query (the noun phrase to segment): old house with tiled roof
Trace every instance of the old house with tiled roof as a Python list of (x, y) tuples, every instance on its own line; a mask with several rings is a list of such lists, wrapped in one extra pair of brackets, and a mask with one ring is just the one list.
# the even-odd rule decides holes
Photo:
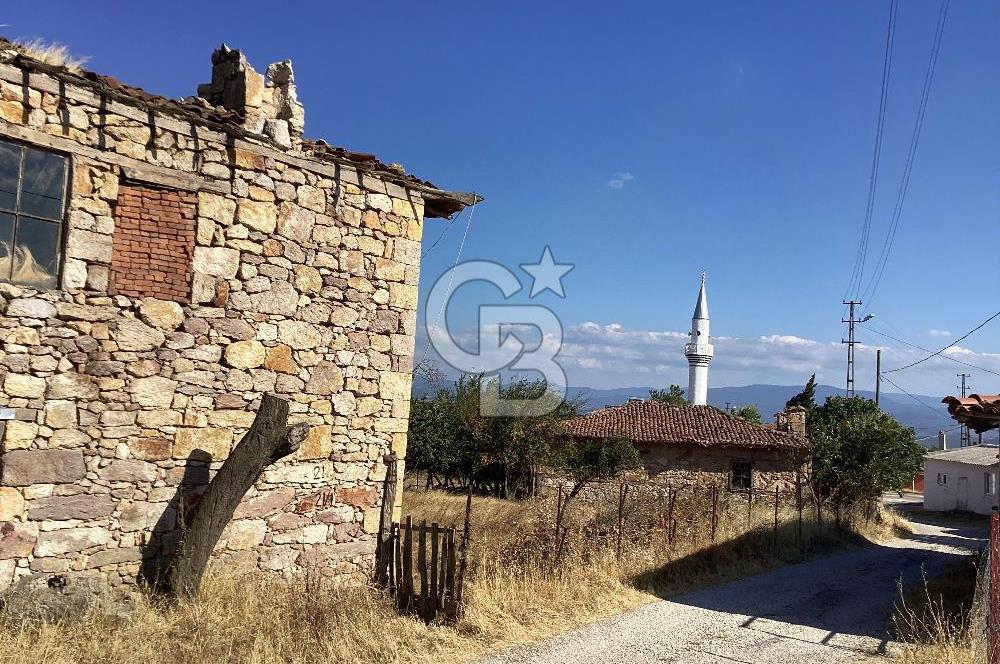
[(805, 435), (805, 411), (796, 407), (779, 415), (774, 426), (752, 423), (709, 405), (671, 405), (655, 401), (633, 400), (621, 406), (604, 408), (569, 420), (566, 425), (569, 435), (578, 439), (600, 440), (621, 436), (634, 442), (642, 457), (644, 469), (651, 479), (676, 486), (693, 485), (724, 487), (732, 491), (750, 491), (793, 490), (807, 472), (812, 447)]
[(330, 575), (365, 571), (373, 558), (387, 452), (405, 456), (423, 219), (450, 216), (478, 198), (442, 189), (368, 155), (308, 140), (290, 62), (278, 62), (258, 74), (239, 51), (224, 47), (213, 53), (210, 81), (185, 100), (166, 99), (94, 73), (42, 61), (10, 42), (0, 40), (0, 414), (5, 420), (0, 458), (0, 587), (27, 575), (93, 574), (115, 584), (134, 583), (143, 563), (175, 547), (181, 515), (249, 427), (262, 395), (271, 393), (290, 401), (290, 423), (308, 423), (310, 435), (295, 455), (266, 469), (236, 512), (216, 551), (218, 557), (286, 574), (312, 566)]

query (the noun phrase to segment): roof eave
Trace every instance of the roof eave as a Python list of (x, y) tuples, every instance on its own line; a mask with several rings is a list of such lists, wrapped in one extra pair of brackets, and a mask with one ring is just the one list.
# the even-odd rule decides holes
[(485, 200), (482, 195), (472, 192), (463, 192), (447, 191), (431, 188), (421, 189), (424, 202), (424, 218), (439, 218), (452, 219), (455, 215), (466, 207), (475, 205)]

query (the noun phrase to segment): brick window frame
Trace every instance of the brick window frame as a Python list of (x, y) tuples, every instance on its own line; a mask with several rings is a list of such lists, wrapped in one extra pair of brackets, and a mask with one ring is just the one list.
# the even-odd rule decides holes
[(115, 211), (115, 223), (109, 293), (138, 298), (151, 297), (185, 304), (190, 303), (197, 216), (197, 193), (148, 183), (127, 180), (120, 183)]

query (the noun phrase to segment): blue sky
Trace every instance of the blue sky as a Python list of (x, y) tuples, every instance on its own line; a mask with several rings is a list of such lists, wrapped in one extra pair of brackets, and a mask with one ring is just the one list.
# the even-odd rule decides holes
[[(551, 306), (567, 329), (567, 369), (574, 384), (601, 386), (686, 382), (685, 364), (673, 333), (687, 331), (700, 272), (707, 269), (714, 335), (721, 335), (711, 383), (800, 382), (815, 368), (824, 382), (842, 383), (841, 300), (850, 275), (865, 207), (888, 2), (541, 3), (257, 3), (103, 3), (99, 13), (86, 3), (6, 1), (0, 12), (4, 35), (58, 40), (90, 59), (87, 67), (168, 96), (190, 95), (209, 75), (209, 53), (222, 41), (245, 50), (259, 71), (273, 61), (291, 57), (306, 110), (307, 134), (382, 157), (446, 188), (481, 191), (488, 200), (476, 209), (462, 257), (496, 260), (516, 270), (550, 246), (556, 260), (577, 265), (564, 279), (566, 299), (546, 293), (530, 301)], [(939, 348), (997, 310), (993, 284), (1000, 261), (1000, 93), (994, 79), (1000, 56), (1000, 4), (987, 0), (952, 2), (911, 185), (888, 266), (872, 305), (875, 328), (928, 348)], [(913, 0), (900, 7), (872, 245), (880, 246), (910, 138), (939, 3)], [(907, 390), (937, 395), (951, 392), (960, 364), (935, 360), (892, 376)], [(468, 218), (465, 212), (423, 261), (422, 294), (454, 260)], [(952, 355), (1000, 372), (1000, 322), (964, 341)], [(476, 301), (498, 300), (486, 287), (468, 287), (449, 308), (448, 323), (458, 330), (472, 325)], [(885, 343), (888, 368), (919, 358), (920, 353), (867, 332), (860, 340)], [(1000, 378), (970, 368), (974, 390), (1000, 393)], [(860, 350), (859, 387), (871, 387), (871, 351)], [(446, 223), (435, 219), (426, 224), (425, 247), (438, 238)]]

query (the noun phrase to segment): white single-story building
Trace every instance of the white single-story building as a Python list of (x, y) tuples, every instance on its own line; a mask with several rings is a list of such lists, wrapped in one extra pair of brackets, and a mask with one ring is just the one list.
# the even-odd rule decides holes
[(998, 504), (997, 485), (998, 457), (999, 448), (995, 446), (981, 446), (977, 445), (951, 450), (932, 452), (925, 457), (924, 470), (924, 508), (933, 511), (963, 511), (989, 515)]

